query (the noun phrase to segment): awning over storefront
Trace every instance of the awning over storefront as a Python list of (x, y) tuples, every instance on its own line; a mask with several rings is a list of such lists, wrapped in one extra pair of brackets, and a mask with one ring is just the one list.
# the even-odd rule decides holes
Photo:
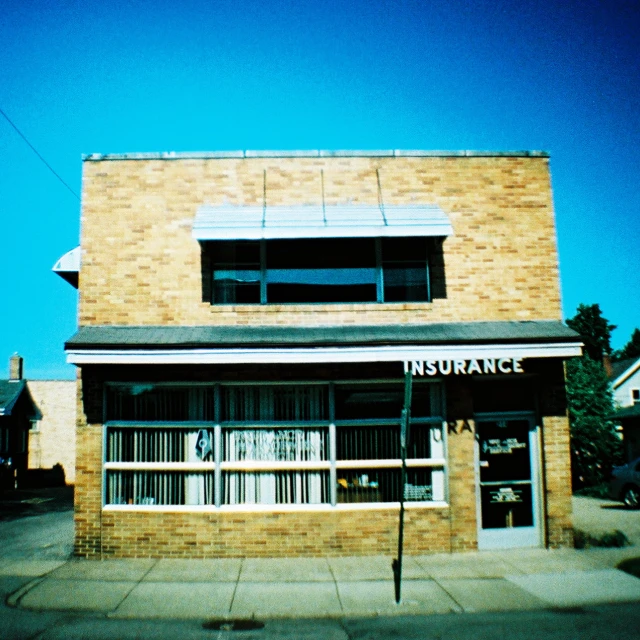
[(193, 226), (193, 237), (199, 240), (244, 240), (308, 238), (373, 237), (448, 236), (453, 234), (451, 223), (447, 215), (437, 205), (344, 205), (259, 206), (203, 205), (198, 209)]
[(581, 340), (579, 335), (558, 321), (531, 321), (527, 322), (491, 322), (439, 323), (416, 325), (361, 325), (304, 327), (262, 326), (245, 327), (181, 326), (83, 326), (65, 345), (68, 362), (75, 364), (232, 364), (378, 362), (394, 362), (486, 359), (563, 358), (581, 355)]

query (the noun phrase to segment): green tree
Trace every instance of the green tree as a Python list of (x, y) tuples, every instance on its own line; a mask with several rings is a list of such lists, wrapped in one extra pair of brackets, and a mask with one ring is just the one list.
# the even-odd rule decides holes
[(567, 325), (579, 333), (584, 343), (584, 356), (568, 360), (566, 370), (567, 378), (566, 385), (570, 424), (572, 463), (572, 481), (573, 489), (596, 486), (607, 481), (612, 467), (621, 461), (622, 444), (609, 417), (613, 412), (613, 400), (611, 387), (603, 363), (603, 356), (611, 354), (610, 338), (615, 327), (604, 318), (598, 304), (588, 305), (580, 304), (575, 316), (567, 320)]
[(611, 355), (611, 333), (617, 326), (610, 324), (603, 316), (598, 303), (590, 305), (579, 304), (576, 315), (572, 318), (567, 319), (566, 324), (580, 334), (584, 343), (584, 351), (594, 360), (601, 361), (604, 355)]
[(629, 358), (635, 358), (640, 357), (640, 329), (636, 328), (633, 332), (630, 339), (622, 349), (614, 351), (612, 355), (612, 360), (617, 361)]
[(573, 490), (600, 485), (607, 481), (613, 466), (620, 463), (622, 458), (622, 443), (615, 431), (614, 425), (608, 418), (613, 412), (613, 402), (611, 388), (602, 363), (592, 359), (588, 354), (578, 358), (574, 358), (567, 362), (567, 396), (570, 420), (572, 467), (572, 484)]

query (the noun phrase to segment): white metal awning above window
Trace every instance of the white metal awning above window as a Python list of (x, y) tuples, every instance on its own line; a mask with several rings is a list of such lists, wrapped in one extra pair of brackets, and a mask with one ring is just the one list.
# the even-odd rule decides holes
[(76, 288), (78, 287), (78, 275), (80, 270), (81, 256), (81, 247), (78, 246), (64, 254), (54, 265), (52, 269), (53, 271)]
[(193, 237), (199, 240), (241, 240), (312, 238), (371, 237), (448, 236), (453, 234), (452, 225), (446, 213), (436, 205), (344, 205), (259, 206), (203, 205), (198, 209), (193, 226)]

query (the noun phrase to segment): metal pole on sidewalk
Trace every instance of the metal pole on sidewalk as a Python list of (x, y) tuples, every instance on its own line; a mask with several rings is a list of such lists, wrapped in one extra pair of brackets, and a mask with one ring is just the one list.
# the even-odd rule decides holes
[(410, 417), (412, 394), (412, 373), (410, 369), (405, 372), (404, 389), (404, 404), (401, 417), (400, 432), (401, 471), (400, 490), (400, 509), (399, 522), (398, 551), (397, 558), (393, 560), (392, 567), (394, 576), (395, 596), (395, 600), (399, 605), (401, 598), (402, 562), (403, 548), (404, 520), (404, 504), (406, 480), (406, 468), (407, 446), (410, 434)]

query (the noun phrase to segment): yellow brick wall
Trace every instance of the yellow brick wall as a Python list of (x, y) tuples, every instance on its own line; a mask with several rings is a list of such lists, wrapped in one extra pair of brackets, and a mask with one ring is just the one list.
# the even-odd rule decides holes
[[(557, 319), (561, 318), (554, 220), (547, 157), (330, 157), (326, 158), (250, 158), (88, 161), (84, 162), (79, 311), (79, 324), (148, 324), (155, 325), (385, 323), (435, 321), (514, 320)], [(267, 183), (267, 205), (321, 204), (321, 169), (324, 173), (326, 205), (348, 202), (378, 204), (377, 169), (385, 204), (437, 204), (449, 215), (455, 233), (444, 242), (447, 297), (429, 303), (325, 305), (215, 306), (202, 302), (201, 260), (200, 245), (190, 234), (197, 208), (203, 204), (262, 205), (264, 171)]]
[(544, 499), (546, 503), (547, 529), (547, 543), (551, 548), (573, 546), (572, 507), (570, 447), (569, 425), (567, 416), (549, 416), (543, 418), (543, 428), (542, 433), (545, 476), (544, 485)]
[[(88, 161), (84, 162), (79, 323), (153, 325), (381, 323), (557, 319), (561, 318), (554, 220), (547, 159), (543, 157), (376, 157), (204, 159)], [(455, 233), (443, 243), (447, 297), (430, 303), (326, 305), (217, 306), (202, 302), (200, 244), (190, 236), (195, 213), (202, 204), (262, 205), (263, 177), (266, 170), (268, 205), (321, 204), (321, 169), (324, 173), (326, 205), (345, 202), (378, 204), (377, 169), (385, 204), (421, 203), (438, 205), (449, 215)], [(182, 513), (102, 511), (102, 428), (97, 410), (101, 403), (101, 377), (88, 368), (84, 380), (78, 380), (79, 404), (77, 438), (76, 515), (76, 554), (86, 556), (180, 556), (341, 555), (396, 552), (398, 511), (385, 509), (284, 513)], [(473, 416), (469, 379), (448, 381), (448, 417), (453, 423), (448, 439), (449, 507), (407, 510), (406, 541), (407, 554), (477, 549)], [(543, 462), (546, 469), (545, 500), (548, 545), (570, 545), (570, 481), (566, 416), (544, 417)]]
[(28, 380), (28, 389), (43, 418), (38, 422), (38, 428), (29, 432), (29, 469), (51, 468), (57, 464), (61, 464), (64, 470), (66, 484), (75, 483), (75, 440), (76, 418), (76, 383), (71, 380)]
[[(398, 511), (387, 509), (324, 512), (218, 513), (184, 513), (132, 512), (128, 513), (107, 511), (102, 515), (103, 537), (103, 557), (181, 557), (204, 558), (229, 557), (300, 557), (304, 556), (397, 555)], [(407, 554), (450, 552), (448, 509), (406, 510), (405, 515), (404, 549)]]

